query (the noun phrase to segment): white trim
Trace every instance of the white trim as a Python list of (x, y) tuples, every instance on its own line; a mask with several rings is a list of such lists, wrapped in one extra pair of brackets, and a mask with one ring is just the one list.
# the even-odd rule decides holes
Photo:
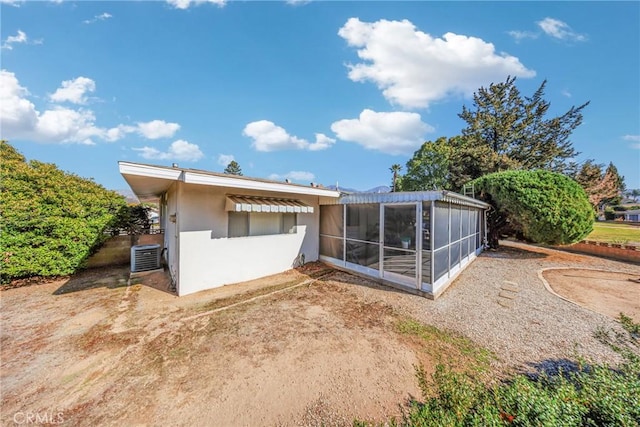
[(124, 162), (119, 162), (119, 170), (122, 175), (130, 175), (141, 176), (173, 180), (178, 180), (182, 172), (180, 169), (169, 168)]
[(273, 192), (289, 193), (296, 194), (313, 195), (340, 198), (340, 193), (336, 191), (313, 187), (309, 187), (271, 182), (258, 181), (233, 177), (225, 177), (189, 171), (185, 171), (183, 179), (185, 183), (225, 187), (240, 188), (250, 190), (259, 190)]

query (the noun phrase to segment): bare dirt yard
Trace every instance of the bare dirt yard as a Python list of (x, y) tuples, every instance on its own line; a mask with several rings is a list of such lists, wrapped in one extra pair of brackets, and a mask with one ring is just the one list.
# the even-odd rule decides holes
[(543, 275), (554, 292), (567, 299), (588, 308), (616, 319), (622, 313), (630, 317), (636, 322), (640, 322), (640, 271), (636, 274), (632, 274), (620, 272), (585, 269), (577, 269), (568, 268), (564, 269), (552, 269), (544, 271)]
[(159, 289), (166, 285), (162, 272), (142, 279), (145, 284), (127, 286), (128, 268), (84, 272), (71, 278), (3, 291), (2, 296), (2, 425), (21, 424), (30, 415), (65, 421), (65, 425), (218, 425), (222, 426), (295, 425), (351, 425), (354, 419), (382, 421), (399, 414), (401, 405), (420, 395), (414, 368), (421, 365), (431, 373), (436, 355), (462, 367), (475, 366), (473, 345), (461, 337), (421, 328), (383, 302), (365, 302), (348, 289), (367, 284), (364, 280), (331, 270), (320, 264), (311, 264), (300, 270), (180, 298)]
[[(549, 268), (589, 268), (638, 275), (640, 266), (508, 242), (498, 252), (486, 252), (472, 263), (440, 298), (434, 301), (381, 286), (373, 282), (314, 263), (278, 275), (178, 298), (167, 292), (167, 280), (162, 272), (136, 279), (128, 286), (129, 268), (89, 270), (74, 276), (0, 291), (0, 379), (1, 403), (0, 426), (46, 423), (76, 426), (184, 425), (257, 426), (351, 426), (354, 419), (383, 422), (402, 413), (402, 407), (412, 400), (422, 398), (415, 372), (420, 365), (429, 375), (439, 363), (494, 379), (513, 371), (543, 370), (569, 364), (579, 354), (597, 362), (616, 363), (618, 356), (594, 337), (596, 328), (621, 329), (614, 319), (566, 301), (547, 291), (538, 273)], [(613, 304), (619, 312), (622, 307), (617, 299)], [(606, 287), (596, 292), (610, 293)]]

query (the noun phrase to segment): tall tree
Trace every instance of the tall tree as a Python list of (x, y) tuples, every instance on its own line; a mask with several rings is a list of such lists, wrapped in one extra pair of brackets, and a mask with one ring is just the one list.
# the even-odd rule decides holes
[(234, 160), (232, 160), (226, 167), (223, 172), (226, 174), (237, 175), (241, 176), (243, 175), (240, 167), (238, 163)]
[(487, 88), (482, 87), (474, 95), (472, 109), (464, 106), (459, 116), (467, 123), (461, 135), (447, 139), (440, 138), (434, 142), (427, 141), (406, 164), (407, 173), (401, 179), (403, 190), (424, 190), (438, 188), (460, 191), (467, 182), (490, 173), (511, 170), (531, 170), (540, 169), (571, 174), (578, 167), (570, 160), (577, 155), (570, 140), (571, 133), (582, 122), (582, 111), (589, 103), (572, 108), (561, 116), (546, 118), (551, 104), (543, 99), (546, 82), (545, 80), (531, 97), (523, 97), (515, 84), (516, 79), (509, 77), (505, 82), (492, 84)]
[(619, 203), (624, 189), (624, 178), (618, 174), (617, 169), (611, 162), (603, 172), (603, 165), (594, 163), (591, 159), (584, 162), (580, 167), (573, 178), (582, 186), (586, 193), (590, 202), (596, 211), (601, 211), (606, 204)]
[(392, 173), (392, 191), (396, 193), (397, 187), (398, 175), (401, 171), (403, 167), (399, 164), (393, 164), (389, 169)]
[[(546, 117), (551, 104), (543, 99), (546, 83), (545, 79), (531, 97), (523, 97), (515, 85), (516, 77), (508, 77), (505, 82), (492, 84), (487, 88), (482, 87), (473, 95), (473, 107), (469, 110), (465, 105), (459, 116), (468, 124), (461, 132), (469, 146), (487, 146), (490, 152), (498, 156), (504, 156), (516, 164), (520, 170), (542, 169), (565, 173), (569, 160), (579, 154), (573, 147), (570, 138), (572, 131), (582, 123), (582, 111), (589, 103), (585, 103), (577, 107), (572, 107), (562, 115), (550, 118)], [(498, 170), (487, 170), (483, 173), (490, 173)]]

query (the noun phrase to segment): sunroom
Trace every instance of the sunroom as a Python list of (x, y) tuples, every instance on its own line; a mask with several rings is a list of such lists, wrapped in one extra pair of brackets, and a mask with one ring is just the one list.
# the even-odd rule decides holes
[(434, 298), (441, 294), (465, 266), (481, 253), (486, 237), (486, 212), (490, 205), (473, 198), (446, 191), (424, 191), (420, 192), (361, 193), (342, 196), (334, 205), (320, 205), (320, 259), (332, 265), (379, 279), (384, 283), (407, 291)]

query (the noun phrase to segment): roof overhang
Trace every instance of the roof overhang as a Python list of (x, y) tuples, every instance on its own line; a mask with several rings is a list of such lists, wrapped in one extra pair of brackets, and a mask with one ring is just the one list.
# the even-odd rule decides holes
[(249, 178), (188, 169), (158, 166), (120, 161), (119, 166), (120, 172), (138, 198), (142, 200), (158, 199), (175, 182), (183, 182), (189, 184), (204, 185), (234, 189), (249, 190), (288, 194), (311, 195), (336, 199), (340, 197), (340, 192), (322, 188), (305, 186), (301, 185)]

